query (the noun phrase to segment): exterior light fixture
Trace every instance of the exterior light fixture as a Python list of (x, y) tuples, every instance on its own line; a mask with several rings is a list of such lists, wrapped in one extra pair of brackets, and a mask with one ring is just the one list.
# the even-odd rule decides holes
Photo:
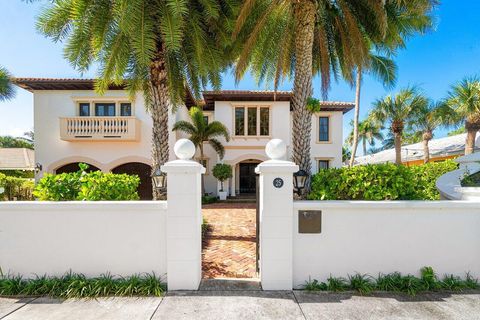
[(298, 172), (294, 173), (293, 178), (294, 176), (293, 182), (295, 191), (296, 191), (299, 196), (301, 194), (301, 190), (305, 188), (305, 184), (308, 176), (307, 172), (303, 170), (299, 170)]
[(156, 169), (152, 176), (151, 176), (156, 190), (161, 190), (166, 188), (167, 184), (167, 178), (166, 174), (161, 171), (160, 169)]
[(42, 171), (43, 167), (42, 164), (41, 164), (37, 162), (35, 165), (34, 170), (37, 174), (38, 172)]

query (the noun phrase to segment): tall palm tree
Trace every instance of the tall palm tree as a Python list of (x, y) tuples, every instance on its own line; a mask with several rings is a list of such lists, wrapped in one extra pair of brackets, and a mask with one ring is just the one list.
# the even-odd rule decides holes
[(189, 138), (200, 151), (200, 160), (204, 159), (204, 142), (207, 142), (217, 153), (222, 160), (225, 153), (224, 145), (216, 138), (224, 137), (227, 142), (230, 140), (228, 129), (219, 121), (206, 122), (204, 116), (202, 109), (197, 107), (193, 107), (189, 110), (190, 122), (182, 120), (175, 123), (173, 127), (173, 131), (180, 131), (189, 134)]
[[(382, 127), (371, 119), (367, 118), (359, 123), (358, 128), (358, 141), (362, 143), (363, 150), (363, 154), (366, 155), (367, 153), (367, 142), (371, 146), (375, 146), (375, 140), (383, 140)], [(354, 128), (348, 137), (348, 143), (352, 144), (352, 142), (354, 139)]]
[(12, 76), (11, 75), (5, 68), (0, 66), (0, 102), (12, 99), (15, 95), (15, 92), (14, 87), (11, 81)]
[(427, 98), (420, 94), (416, 88), (407, 88), (402, 90), (394, 96), (389, 95), (381, 99), (376, 100), (373, 104), (373, 108), (371, 112), (371, 116), (374, 121), (380, 125), (387, 123), (389, 124), (389, 129), (394, 136), (395, 154), (396, 154), (395, 161), (398, 165), (402, 163), (401, 156), (402, 137), (404, 129), (410, 119), (414, 116), (418, 109), (423, 108), (428, 102)]
[[(273, 81), (275, 89), (284, 78), (294, 76), (293, 95), (292, 99), (293, 113), (293, 151), (292, 159), (302, 169), (310, 173), (311, 169), (310, 146), (311, 114), (306, 107), (307, 101), (312, 94), (312, 75), (320, 74), (323, 95), (325, 99), (332, 74), (336, 76), (341, 73), (346, 80), (353, 83), (353, 74), (357, 66), (365, 66), (368, 59), (370, 43), (378, 44), (383, 43), (385, 47), (393, 46), (404, 28), (403, 24), (393, 24), (396, 20), (401, 20), (408, 8), (415, 7), (424, 14), (430, 10), (435, 0), (415, 0), (409, 1), (387, 0), (383, 1), (371, 0), (360, 1), (354, 0), (248, 0), (243, 2), (234, 32), (234, 37), (241, 39), (241, 52), (236, 65), (236, 79), (240, 79), (250, 66), (258, 81)], [(309, 189), (309, 179), (307, 179), (305, 194)], [(390, 32), (389, 42), (384, 42)]]
[(434, 130), (443, 125), (450, 122), (453, 114), (446, 108), (444, 102), (437, 102), (429, 101), (429, 102), (420, 106), (410, 120), (411, 124), (410, 126), (411, 132), (414, 132), (421, 136), (421, 140), (423, 144), (424, 158), (424, 163), (428, 163), (430, 159), (429, 141), (433, 139)]
[[(39, 16), (37, 26), (40, 32), (56, 41), (65, 41), (65, 57), (78, 71), (85, 71), (94, 64), (99, 66), (99, 79), (96, 83), (96, 89), (101, 93), (105, 91), (111, 83), (125, 84), (132, 95), (139, 90), (143, 91), (147, 107), (153, 119), (152, 142), (152, 170), (156, 171), (169, 158), (168, 134), (168, 112), (183, 100), (187, 86), (197, 97), (200, 89), (209, 84), (218, 89), (221, 81), (220, 75), (231, 59), (228, 48), (232, 26), (231, 20), (237, 9), (236, 0), (163, 0), (122, 0), (116, 1), (94, 0), (52, 0)], [(157, 200), (161, 195), (154, 190), (154, 195)]]
[(455, 116), (451, 118), (451, 124), (459, 124), (464, 122), (467, 133), (465, 148), (465, 154), (470, 154), (474, 152), (475, 144), (476, 134), (480, 129), (480, 80), (476, 77), (462, 79), (462, 81), (452, 86), (447, 98), (446, 102)]
[[(350, 158), (349, 167), (353, 166), (359, 140), (363, 140), (363, 147), (364, 155), (366, 155), (366, 137), (360, 137), (361, 132), (359, 120), (360, 106), (360, 97), (362, 78), (362, 73), (366, 72), (381, 80), (385, 87), (392, 87), (396, 82), (397, 67), (394, 61), (388, 57), (375, 54), (372, 52), (369, 58), (369, 65), (367, 70), (365, 67), (357, 67), (355, 88), (356, 86), (355, 95), (355, 103), (352, 138), (351, 142), (352, 148), (352, 153)], [(377, 128), (379, 126), (373, 126), (371, 129)], [(370, 123), (365, 123), (364, 125), (372, 124), (370, 120)], [(365, 128), (361, 129), (365, 131)]]

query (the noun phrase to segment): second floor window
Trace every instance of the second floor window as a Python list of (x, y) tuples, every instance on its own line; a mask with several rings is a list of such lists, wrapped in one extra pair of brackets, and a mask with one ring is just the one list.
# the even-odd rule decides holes
[(115, 103), (95, 103), (95, 116), (115, 116)]
[(131, 103), (121, 103), (120, 106), (120, 115), (123, 116), (132, 116), (132, 112)]
[(235, 107), (235, 122), (234, 120), (235, 129), (234, 131), (236, 136), (270, 136), (270, 111), (269, 107), (257, 106), (250, 106), (246, 107), (242, 106), (237, 106), (239, 107)]
[(318, 140), (321, 142), (326, 142), (330, 141), (329, 130), (329, 117), (319, 117), (318, 126), (319, 131), (318, 133), (319, 135)]
[(90, 103), (80, 103), (79, 106), (79, 116), (85, 117), (90, 116)]
[(330, 165), (330, 161), (328, 160), (318, 160), (318, 170), (325, 169), (329, 169)]

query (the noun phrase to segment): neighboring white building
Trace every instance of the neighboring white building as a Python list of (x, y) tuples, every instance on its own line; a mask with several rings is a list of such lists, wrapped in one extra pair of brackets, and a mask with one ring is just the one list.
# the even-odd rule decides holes
[[(435, 139), (433, 139), (429, 142), (430, 156), (430, 161), (435, 162), (455, 158), (464, 155), (466, 138), (466, 133), (462, 134)], [(402, 162), (406, 165), (414, 165), (423, 164), (424, 153), (423, 150), (423, 142), (402, 146), (401, 151)], [(376, 153), (358, 157), (355, 158), (355, 165), (376, 164), (380, 163), (395, 162), (395, 150), (394, 148), (385, 150)], [(477, 135), (475, 145), (475, 153), (480, 149), (480, 135)]]
[[(131, 101), (127, 92), (120, 86), (112, 86), (102, 97), (93, 91), (93, 80), (18, 78), (14, 81), (19, 86), (33, 93), (34, 99), (35, 159), (42, 167), (36, 178), (46, 172), (55, 173), (77, 170), (79, 161), (87, 163), (94, 169), (105, 171), (132, 173), (139, 175), (141, 179), (140, 196), (145, 199), (151, 197), (150, 165), (152, 120), (144, 107), (144, 98), (140, 93)], [(227, 128), (231, 136), (230, 142), (222, 141), (226, 150), (223, 162), (234, 166), (234, 175), (227, 184), (231, 196), (255, 192), (255, 165), (267, 159), (264, 153), (265, 144), (272, 138), (279, 138), (288, 142), (289, 156), (291, 149), (291, 92), (219, 90), (203, 92), (204, 105), (203, 110), (209, 121), (221, 121)], [(342, 166), (343, 115), (354, 107), (354, 103), (340, 102), (322, 102), (322, 111), (312, 115), (312, 132), (311, 145), (312, 171), (316, 172), (319, 167), (338, 167)], [(210, 146), (206, 143), (204, 164), (207, 170), (205, 177), (205, 190), (210, 193), (217, 194), (218, 183), (211, 173), (212, 166), (221, 161)], [(169, 121), (170, 129), (177, 120), (188, 120), (188, 109), (197, 103), (188, 95), (184, 105), (171, 114)], [(186, 137), (182, 133), (172, 132), (170, 136), (170, 158), (174, 159), (173, 146), (177, 138)]]

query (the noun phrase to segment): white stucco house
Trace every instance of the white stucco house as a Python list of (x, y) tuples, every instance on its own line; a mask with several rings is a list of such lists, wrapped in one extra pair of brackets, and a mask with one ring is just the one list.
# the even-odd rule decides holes
[[(14, 80), (18, 86), (33, 93), (34, 101), (35, 159), (38, 166), (37, 180), (45, 173), (77, 171), (79, 161), (89, 164), (91, 169), (121, 173), (132, 173), (140, 176), (141, 182), (139, 193), (142, 199), (151, 199), (150, 162), (152, 121), (144, 106), (144, 100), (140, 92), (132, 101), (122, 86), (113, 86), (103, 95), (98, 95), (94, 90), (94, 80), (70, 79), (18, 78)], [(233, 166), (233, 178), (226, 183), (230, 196), (255, 192), (255, 165), (267, 159), (264, 153), (265, 144), (274, 137), (286, 141), (291, 152), (291, 92), (221, 90), (203, 92), (203, 109), (208, 121), (218, 120), (228, 128), (231, 138), (229, 142), (223, 141), (226, 150), (224, 159), (220, 160), (212, 148), (206, 143), (204, 164), (207, 170), (205, 177), (205, 192), (217, 194), (218, 183), (211, 173), (212, 166), (221, 161)], [(311, 159), (313, 173), (320, 167), (338, 167), (342, 166), (343, 115), (355, 106), (352, 102), (322, 102), (322, 111), (312, 115)], [(188, 93), (185, 104), (169, 117), (170, 129), (177, 120), (188, 120), (188, 109), (197, 103)], [(178, 132), (170, 132), (170, 158), (174, 160), (173, 147), (176, 140), (185, 136)]]

